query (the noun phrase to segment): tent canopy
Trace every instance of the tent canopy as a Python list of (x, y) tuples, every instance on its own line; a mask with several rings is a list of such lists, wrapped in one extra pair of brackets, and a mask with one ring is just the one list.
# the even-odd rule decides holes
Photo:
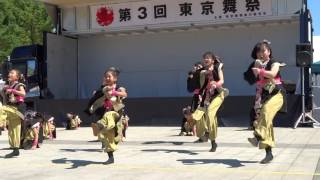
[(311, 69), (312, 73), (316, 74), (320, 74), (320, 61), (316, 62), (311, 65)]

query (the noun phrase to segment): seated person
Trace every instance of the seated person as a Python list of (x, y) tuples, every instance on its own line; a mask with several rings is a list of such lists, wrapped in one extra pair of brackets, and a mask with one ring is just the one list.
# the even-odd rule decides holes
[(74, 113), (67, 113), (67, 119), (68, 117), (67, 124), (67, 128), (65, 129), (69, 130), (73, 130), (78, 128), (79, 127), (80, 127), (81, 122), (82, 122), (78, 115), (77, 115)]
[(179, 136), (186, 136), (184, 135), (190, 136), (195, 135), (195, 125), (193, 121), (192, 122), (192, 118), (190, 118), (192, 115), (191, 108), (192, 107), (188, 106), (182, 110), (184, 116), (182, 120), (181, 128), (181, 132), (180, 132)]
[(40, 147), (39, 144), (40, 143), (42, 142), (43, 136), (43, 135), (39, 133), (43, 131), (42, 128), (43, 117), (41, 114), (34, 111), (26, 111), (24, 120), (22, 137), (21, 146), (26, 150), (32, 149), (33, 150)]
[(50, 116), (48, 116), (46, 115), (44, 119), (43, 126), (43, 133), (44, 139), (48, 139), (52, 140), (52, 139), (56, 138), (56, 129), (54, 121), (54, 117)]

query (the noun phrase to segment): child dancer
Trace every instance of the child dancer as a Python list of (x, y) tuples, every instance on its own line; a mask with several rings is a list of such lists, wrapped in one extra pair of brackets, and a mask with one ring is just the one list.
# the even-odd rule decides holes
[(19, 155), (20, 140), (21, 134), (21, 122), (24, 118), (24, 113), (25, 109), (24, 98), (26, 93), (25, 90), (25, 86), (22, 82), (25, 80), (19, 70), (14, 69), (9, 72), (8, 79), (8, 84), (3, 90), (6, 95), (6, 104), (0, 108), (0, 122), (7, 122), (8, 128), (8, 132), (10, 148), (14, 150), (12, 153), (5, 155), (5, 158), (11, 158)]
[(107, 152), (109, 159), (104, 164), (110, 164), (114, 163), (114, 158), (113, 153), (117, 148), (117, 144), (121, 141), (123, 129), (126, 121), (121, 121), (125, 118), (121, 118), (122, 116), (124, 106), (122, 102), (122, 99), (127, 97), (127, 93), (125, 88), (117, 86), (118, 77), (120, 72), (114, 68), (109, 68), (104, 74), (104, 83), (105, 87), (102, 90), (104, 94), (103, 99), (104, 97), (104, 102), (103, 107), (104, 105), (105, 112), (102, 118), (93, 127), (98, 136), (100, 141), (105, 145), (105, 152)]

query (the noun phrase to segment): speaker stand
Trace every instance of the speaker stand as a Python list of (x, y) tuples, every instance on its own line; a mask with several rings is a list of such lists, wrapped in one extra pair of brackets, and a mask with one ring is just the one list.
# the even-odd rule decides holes
[[(301, 67), (301, 88), (302, 108), (302, 112), (298, 119), (297, 120), (294, 125), (294, 130), (300, 124), (306, 124), (311, 123), (320, 124), (315, 118), (314, 119), (310, 113), (311, 112), (307, 113), (305, 111), (305, 93), (304, 89), (305, 81), (304, 67)], [(308, 121), (305, 120), (308, 119)]]

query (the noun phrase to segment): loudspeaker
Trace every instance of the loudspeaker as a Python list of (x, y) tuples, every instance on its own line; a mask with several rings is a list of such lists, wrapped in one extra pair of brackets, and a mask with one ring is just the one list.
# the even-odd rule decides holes
[(302, 44), (297, 44), (296, 47), (296, 66), (301, 67), (311, 67), (313, 56), (313, 51), (312, 47), (310, 43), (306, 43)]

